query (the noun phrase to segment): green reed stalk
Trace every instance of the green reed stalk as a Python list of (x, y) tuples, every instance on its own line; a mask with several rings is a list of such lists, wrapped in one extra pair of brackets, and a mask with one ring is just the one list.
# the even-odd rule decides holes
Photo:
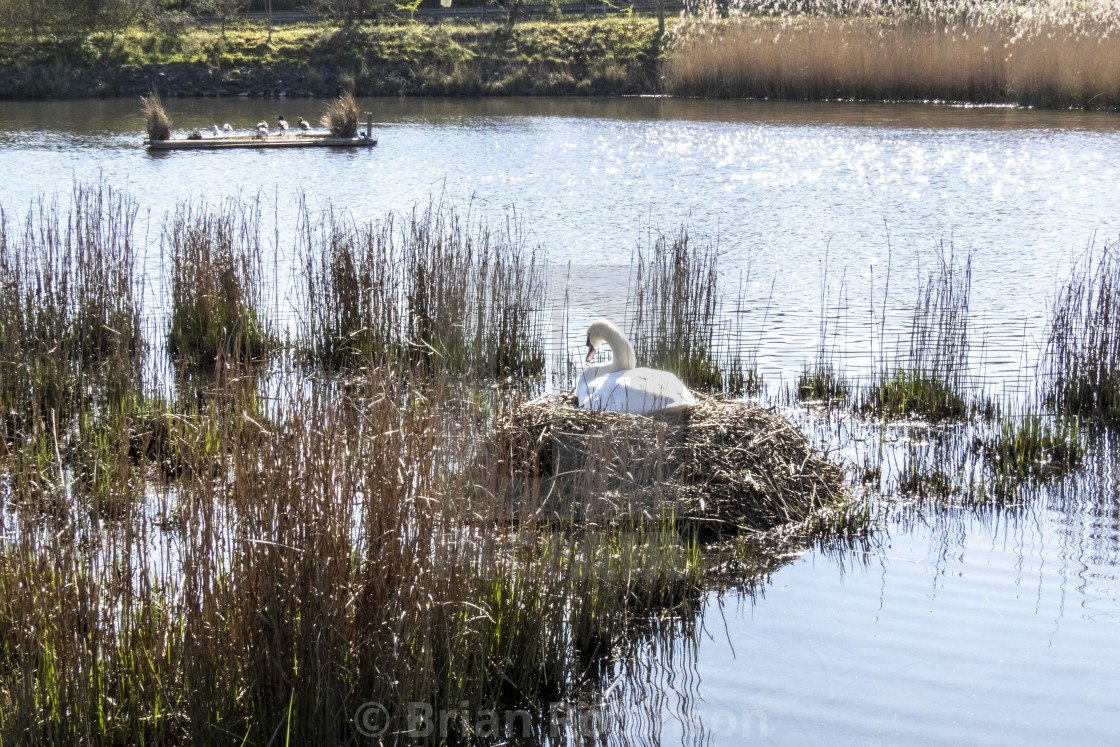
[(883, 361), (870, 390), (864, 393), (858, 405), (861, 410), (886, 417), (920, 417), (935, 421), (963, 418), (980, 408), (980, 403), (970, 401), (965, 393), (971, 382), (969, 371), (969, 303), (971, 287), (971, 257), (959, 263), (951, 252), (946, 254), (943, 246), (937, 256), (937, 269), (919, 284), (918, 295), (912, 315), (906, 352), (893, 362)]
[(1047, 343), (1043, 361), (1042, 381), (1043, 401), (1063, 413), (1097, 417), (1109, 422), (1115, 421), (1120, 413), (1120, 263), (1116, 256), (1116, 245), (1106, 243), (1100, 256), (1096, 257), (1092, 247), (1077, 264), (1059, 293), (1051, 313)]
[(830, 348), (831, 322), (840, 315), (842, 309), (846, 307), (845, 282), (842, 275), (834, 309), (830, 308), (828, 278), (828, 253), (826, 248), (825, 258), (821, 261), (820, 302), (817, 345), (812, 365), (805, 365), (797, 382), (797, 395), (800, 399), (818, 401), (831, 405), (840, 405), (847, 401), (851, 391), (851, 385), (839, 370), (835, 360), (837, 350), (834, 343)]
[(650, 246), (637, 252), (628, 303), (631, 324), (630, 337), (640, 364), (672, 371), (691, 387), (706, 391), (743, 391), (747, 375), (738, 345), (741, 329), (722, 316), (723, 299), (718, 283), (718, 249), (710, 243), (693, 241), (684, 227), (673, 239), (660, 233)]

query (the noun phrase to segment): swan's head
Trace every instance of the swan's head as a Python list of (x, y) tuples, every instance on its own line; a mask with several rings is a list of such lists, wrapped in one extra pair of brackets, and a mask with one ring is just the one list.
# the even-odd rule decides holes
[[(605, 343), (617, 342), (622, 337), (622, 333), (614, 324), (607, 320), (603, 319), (594, 322), (588, 327), (586, 343), (589, 350), (584, 362), (590, 363), (599, 347)], [(617, 356), (619, 352), (612, 344), (612, 350)]]

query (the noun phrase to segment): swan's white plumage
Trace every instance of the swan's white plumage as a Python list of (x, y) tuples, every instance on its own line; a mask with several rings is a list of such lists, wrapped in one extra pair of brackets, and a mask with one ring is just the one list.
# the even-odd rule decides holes
[(648, 368), (636, 368), (633, 348), (620, 330), (607, 320), (599, 320), (588, 327), (589, 358), (600, 344), (610, 344), (613, 358), (612, 362), (587, 367), (577, 383), (577, 400), (580, 408), (646, 415), (661, 410), (695, 404), (695, 397), (676, 376), (666, 371)]
[(694, 404), (695, 398), (679, 379), (669, 372), (647, 368), (640, 368), (617, 371), (603, 371), (601, 366), (593, 366), (585, 370), (578, 383), (577, 394), (579, 407), (586, 409), (603, 410), (634, 414), (647, 414), (668, 408)]

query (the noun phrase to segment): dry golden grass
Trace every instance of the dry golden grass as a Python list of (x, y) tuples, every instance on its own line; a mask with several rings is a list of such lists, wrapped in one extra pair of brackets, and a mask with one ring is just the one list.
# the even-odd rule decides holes
[(794, 19), (747, 19), (695, 28), (685, 34), (667, 68), (670, 91), (685, 95), (790, 99), (939, 100), (1068, 107), (1106, 108), (1120, 106), (1120, 38), (1095, 27), (1069, 22), (1024, 25), (1012, 22), (952, 23), (935, 19), (872, 20), (867, 18), (839, 19), (802, 17)]
[(147, 132), (151, 140), (167, 140), (171, 135), (172, 121), (165, 111), (158, 93), (153, 90), (147, 97), (141, 96), (142, 109), (146, 117)]
[(321, 120), (322, 125), (330, 130), (333, 137), (340, 138), (351, 138), (356, 135), (359, 122), (359, 112), (352, 93), (345, 92), (329, 105)]

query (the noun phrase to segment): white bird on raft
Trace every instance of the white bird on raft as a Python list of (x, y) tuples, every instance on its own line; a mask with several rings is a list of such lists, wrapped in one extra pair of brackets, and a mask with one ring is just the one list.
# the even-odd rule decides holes
[(267, 137), (269, 133), (268, 127), (266, 121), (259, 121), (256, 127), (258, 137), (263, 138)]
[(288, 130), (289, 126), (286, 120), (283, 115), (278, 115), (278, 130), (281, 135), (285, 134)]
[(232, 133), (233, 129), (231, 125), (228, 122), (223, 124), (222, 129), (223, 132), (229, 134), (227, 133)]
[(677, 377), (668, 371), (637, 367), (634, 349), (622, 332), (611, 321), (599, 320), (592, 323), (587, 329), (587, 343), (589, 351), (585, 361), (589, 363), (600, 345), (608, 344), (613, 352), (612, 362), (587, 367), (577, 383), (577, 400), (580, 408), (643, 415), (669, 409), (677, 409), (697, 403), (695, 397)]
[(303, 132), (307, 132), (310, 128), (309, 124), (301, 115), (298, 119), (298, 123), (299, 129)]
[(221, 133), (217, 125), (215, 124), (214, 123), (212, 133), (214, 137), (219, 137)]

